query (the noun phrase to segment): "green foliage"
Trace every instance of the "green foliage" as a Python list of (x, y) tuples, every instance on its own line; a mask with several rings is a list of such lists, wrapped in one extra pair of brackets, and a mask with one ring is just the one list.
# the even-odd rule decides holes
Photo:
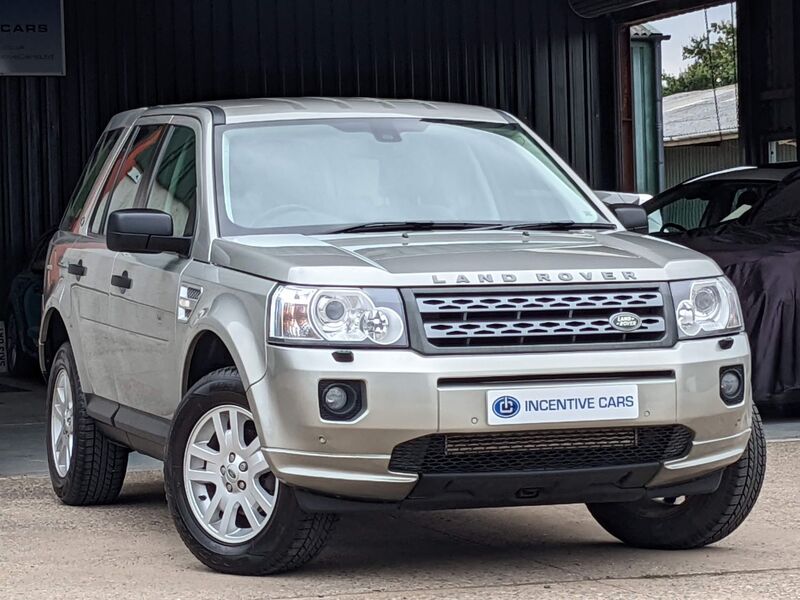
[(662, 75), (664, 96), (682, 92), (707, 89), (737, 83), (736, 46), (736, 27), (729, 21), (710, 24), (711, 36), (693, 37), (688, 45), (683, 47), (683, 59), (693, 61), (686, 70), (676, 76), (666, 73)]

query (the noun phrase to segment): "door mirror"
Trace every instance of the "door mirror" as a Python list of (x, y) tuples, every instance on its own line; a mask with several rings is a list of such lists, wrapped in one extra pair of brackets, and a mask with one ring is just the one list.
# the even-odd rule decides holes
[(608, 206), (620, 222), (627, 230), (637, 233), (648, 234), (648, 220), (646, 211), (643, 207), (633, 204), (613, 204)]
[(165, 212), (153, 209), (123, 209), (111, 213), (109, 217), (106, 232), (106, 244), (111, 251), (154, 254), (164, 252), (173, 252), (187, 256), (191, 245), (191, 238), (173, 237), (173, 225), (171, 215)]

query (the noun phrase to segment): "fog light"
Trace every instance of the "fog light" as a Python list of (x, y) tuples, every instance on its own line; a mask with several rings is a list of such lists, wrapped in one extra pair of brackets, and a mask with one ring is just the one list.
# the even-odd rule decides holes
[(337, 385), (333, 385), (328, 387), (324, 394), (324, 401), (327, 408), (331, 411), (337, 413), (341, 412), (346, 406), (348, 402), (348, 395), (346, 390), (341, 386)]
[(362, 381), (346, 381), (324, 380), (319, 382), (319, 405), (320, 415), (323, 419), (331, 421), (348, 421), (353, 419), (361, 413), (364, 405), (365, 387)]
[(736, 404), (742, 401), (744, 394), (744, 387), (743, 368), (739, 366), (723, 368), (720, 371), (720, 393), (723, 400), (728, 404)]

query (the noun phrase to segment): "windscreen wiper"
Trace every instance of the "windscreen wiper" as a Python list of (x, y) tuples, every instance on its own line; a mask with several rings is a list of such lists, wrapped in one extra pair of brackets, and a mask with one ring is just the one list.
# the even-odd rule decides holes
[(553, 221), (549, 222), (513, 223), (489, 226), (486, 229), (492, 230), (538, 230), (565, 231), (586, 229), (605, 230), (616, 229), (616, 226), (610, 223), (580, 223), (572, 221)]
[(489, 225), (484, 223), (454, 222), (420, 221), (388, 221), (384, 222), (370, 222), (347, 227), (330, 232), (331, 233), (387, 232), (394, 231), (421, 231), (444, 230), (458, 230), (475, 229), (487, 227)]

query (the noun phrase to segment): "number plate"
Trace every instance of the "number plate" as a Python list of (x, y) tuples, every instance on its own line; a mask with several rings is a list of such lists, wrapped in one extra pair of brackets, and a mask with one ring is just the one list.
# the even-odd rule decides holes
[(499, 425), (597, 421), (639, 418), (638, 386), (631, 384), (609, 385), (600, 385), (579, 385), (569, 386), (520, 388), (500, 390), (487, 391), (488, 425)]

